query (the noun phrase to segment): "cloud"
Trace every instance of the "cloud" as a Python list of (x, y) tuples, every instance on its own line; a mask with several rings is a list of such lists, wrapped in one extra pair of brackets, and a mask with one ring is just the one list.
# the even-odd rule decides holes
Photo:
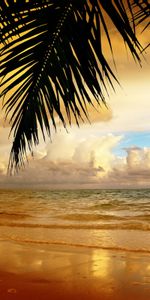
[(48, 144), (36, 152), (34, 157), (27, 166), (26, 169), (22, 170), (14, 176), (8, 177), (1, 175), (1, 182), (5, 182), (9, 186), (16, 186), (20, 187), (33, 186), (54, 187), (58, 186), (63, 187), (69, 187), (75, 185), (85, 186), (99, 184), (99, 178), (107, 174), (108, 171), (111, 170), (111, 166), (115, 160), (115, 157), (111, 150), (119, 143), (123, 136), (115, 136), (111, 135), (101, 136), (91, 136), (84, 138), (74, 134), (69, 134), (60, 132), (53, 137), (53, 142)]
[[(129, 147), (124, 149), (124, 156), (121, 157), (114, 152), (123, 138), (124, 136), (108, 134), (103, 136), (91, 135), (83, 137), (79, 135), (80, 129), (77, 133), (68, 134), (65, 132), (60, 132), (53, 136), (53, 142), (46, 145), (43, 145), (35, 152), (34, 159), (30, 159), (29, 163), (24, 170), (20, 170), (20, 172), (14, 176), (6, 176), (6, 160), (0, 155), (0, 181), (1, 187), (40, 188), (118, 188), (147, 187), (149, 186), (150, 178), (150, 148), (143, 148), (135, 146)], [(7, 143), (3, 143), (3, 147), (8, 147)]]
[(116, 165), (111, 171), (108, 175), (107, 179), (103, 181), (103, 184), (107, 184), (110, 178), (111, 179), (110, 183), (110, 187), (117, 187), (119, 182), (120, 187), (128, 187), (132, 188), (133, 187), (150, 187), (150, 148), (131, 147), (126, 149), (127, 154), (120, 164), (116, 164)]
[(10, 141), (8, 140), (9, 130), (10, 132), (10, 127), (8, 127), (4, 128), (0, 127), (0, 174), (6, 174), (7, 170), (7, 166), (9, 158), (10, 146)]

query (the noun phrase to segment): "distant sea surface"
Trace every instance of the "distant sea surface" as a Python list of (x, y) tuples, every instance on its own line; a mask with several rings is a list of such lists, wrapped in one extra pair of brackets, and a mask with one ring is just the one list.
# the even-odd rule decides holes
[(19, 243), (35, 243), (33, 244), (66, 245), (80, 247), (121, 250), (128, 251), (150, 252), (150, 190), (147, 189), (143, 190), (67, 190), (63, 191), (59, 190), (48, 191), (10, 190), (0, 190), (0, 241), (13, 241)]

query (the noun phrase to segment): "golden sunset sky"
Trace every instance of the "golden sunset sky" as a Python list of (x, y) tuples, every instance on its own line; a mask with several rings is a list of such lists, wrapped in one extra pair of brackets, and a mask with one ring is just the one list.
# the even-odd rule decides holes
[[(111, 34), (113, 43), (114, 55), (117, 68), (116, 73), (121, 86), (114, 83), (115, 87), (115, 93), (109, 88), (109, 98), (106, 94), (107, 110), (104, 106), (96, 107), (99, 111), (89, 108), (91, 125), (87, 122), (80, 125), (80, 129), (74, 124), (67, 127), (68, 133), (58, 122), (57, 133), (52, 132), (52, 143), (48, 138), (45, 144), (41, 139), (40, 145), (34, 151), (34, 158), (29, 158), (29, 164), (17, 174), (13, 176), (7, 176), (7, 168), (11, 143), (11, 136), (8, 141), (10, 126), (1, 121), (0, 126), (0, 187), (47, 188), (119, 188), (150, 187), (150, 67), (149, 63), (150, 59), (150, 50), (147, 49), (143, 58), (141, 54), (142, 68), (136, 63), (128, 52), (123, 43), (113, 28), (111, 28)], [(138, 30), (138, 37), (144, 47), (148, 44), (149, 34), (148, 30), (141, 34), (141, 27)], [(103, 47), (110, 62), (113, 60), (104, 39)]]

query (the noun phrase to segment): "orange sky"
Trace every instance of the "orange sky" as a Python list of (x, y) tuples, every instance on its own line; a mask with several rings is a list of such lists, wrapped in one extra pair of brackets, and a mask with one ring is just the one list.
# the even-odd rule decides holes
[[(150, 97), (149, 88), (150, 68), (149, 64), (150, 60), (150, 51), (148, 48), (145, 54), (145, 61), (141, 56), (143, 68), (141, 68), (134, 62), (131, 56), (127, 52), (122, 42), (115, 31), (112, 28), (113, 45), (118, 77), (121, 84), (121, 88), (115, 84), (116, 89), (116, 93), (110, 90), (110, 96), (106, 98), (109, 109), (102, 107), (99, 113), (90, 109), (90, 116), (91, 124), (85, 123), (78, 129), (75, 124), (68, 128), (68, 133), (58, 124), (58, 130), (57, 134), (53, 133), (52, 144), (47, 140), (45, 144), (42, 140), (39, 146), (35, 151), (35, 156), (34, 160), (31, 159), (25, 170), (21, 171), (13, 177), (6, 176), (7, 166), (10, 148), (11, 138), (8, 142), (9, 124), (4, 129), (1, 121), (0, 128), (0, 187), (30, 187), (71, 188), (78, 188), (125, 187), (149, 187), (150, 177), (150, 144), (149, 140), (150, 136)], [(147, 45), (149, 41), (149, 34), (148, 30), (141, 34), (141, 28), (139, 28), (139, 36), (143, 46)], [(104, 51), (107, 53), (108, 60), (112, 60), (105, 42), (105, 47)], [(122, 145), (125, 145), (125, 149), (122, 149)]]

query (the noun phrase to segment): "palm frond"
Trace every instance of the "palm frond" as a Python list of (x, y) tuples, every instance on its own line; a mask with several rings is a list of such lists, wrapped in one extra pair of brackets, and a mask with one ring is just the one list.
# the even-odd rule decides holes
[[(3, 43), (1, 65), (1, 71), (2, 81), (1, 85), (2, 91), (1, 96), (4, 97), (15, 88), (15, 92), (5, 102), (6, 116), (11, 114), (10, 121), (14, 137), (12, 148), (10, 156), (9, 167), (11, 171), (16, 170), (23, 165), (28, 147), (31, 152), (33, 145), (39, 144), (39, 125), (45, 139), (45, 129), (50, 137), (51, 132), (50, 125), (50, 118), (56, 129), (56, 124), (54, 116), (56, 113), (65, 127), (66, 125), (61, 106), (61, 102), (64, 105), (69, 122), (71, 123), (71, 114), (72, 112), (78, 125), (83, 114), (88, 119), (88, 113), (86, 107), (86, 103), (92, 104), (89, 94), (92, 93), (97, 102), (103, 101), (105, 104), (104, 94), (104, 90), (107, 90), (107, 81), (113, 86), (113, 80), (118, 81), (108, 63), (103, 51), (102, 34), (102, 29), (107, 38), (111, 51), (113, 51), (107, 22), (105, 16), (111, 20), (127, 45), (135, 60), (141, 62), (137, 51), (142, 49), (136, 37), (134, 29), (129, 19), (126, 8), (123, 1), (113, 0), (50, 0), (22, 1), (3, 1), (0, 7), (2, 15), (2, 29), (1, 40)], [(134, 17), (134, 10), (129, 0), (128, 7)], [(134, 4), (138, 6), (134, 0)]]
[(137, 22), (138, 25), (142, 23), (146, 23), (145, 24), (143, 31), (150, 25), (150, 5), (149, 1), (145, 0), (140, 0), (142, 1), (135, 0), (133, 4), (137, 9), (136, 8), (136, 12), (134, 16), (135, 22)]

